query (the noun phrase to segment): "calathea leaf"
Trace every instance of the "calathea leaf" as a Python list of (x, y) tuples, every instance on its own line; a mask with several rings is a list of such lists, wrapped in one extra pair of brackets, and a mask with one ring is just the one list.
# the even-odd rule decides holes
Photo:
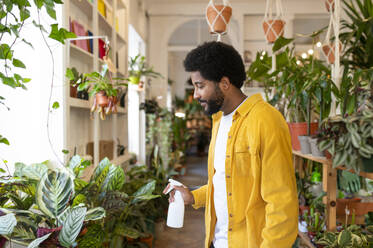
[(38, 164), (24, 165), (26, 164), (20, 163), (16, 163), (15, 165), (15, 169), (14, 176), (19, 177), (24, 177), (35, 180), (40, 180), (45, 173), (46, 173), (48, 169), (46, 165), (42, 163)]
[(156, 182), (157, 181), (153, 180), (151, 181), (145, 185), (143, 186), (134, 193), (133, 196), (138, 196), (143, 195), (152, 194), (153, 190), (154, 192)]
[(74, 192), (74, 188), (73, 181), (69, 175), (65, 173), (61, 172), (51, 171), (47, 171), (41, 179), (38, 185), (36, 196), (36, 201), (39, 209), (47, 215), (52, 218), (56, 218), (65, 210), (70, 199)]
[(8, 235), (12, 233), (14, 228), (17, 224), (17, 221), (14, 214), (12, 213), (10, 213), (0, 217), (0, 235)]
[(108, 158), (103, 158), (105, 159), (101, 160), (99, 164), (95, 170), (94, 175), (95, 176), (93, 176), (96, 181), (97, 177), (99, 177), (101, 173), (107, 166), (111, 165), (111, 164)]
[(63, 221), (63, 226), (59, 235), (59, 241), (62, 246), (66, 247), (70, 247), (74, 244), (76, 239), (80, 232), (83, 225), (83, 222), (87, 211), (86, 207), (79, 207), (77, 208), (73, 208), (68, 210), (69, 212), (64, 222)]
[(44, 241), (49, 238), (49, 236), (53, 233), (49, 233), (49, 234), (43, 236), (39, 238), (34, 240), (34, 241), (29, 244), (27, 248), (36, 248)]
[(92, 220), (96, 220), (101, 219), (105, 217), (105, 210), (101, 207), (98, 207), (91, 209), (87, 211), (86, 215), (84, 220), (87, 221)]

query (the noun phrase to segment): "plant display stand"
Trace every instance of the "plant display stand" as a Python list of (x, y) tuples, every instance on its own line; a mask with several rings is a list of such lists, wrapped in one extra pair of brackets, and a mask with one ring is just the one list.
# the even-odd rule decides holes
[[(332, 168), (332, 161), (325, 158), (315, 157), (311, 155), (305, 155), (298, 151), (293, 151), (294, 159), (294, 163), (296, 170), (298, 170), (300, 176), (303, 176), (303, 172), (302, 159), (307, 159), (311, 161), (320, 162), (323, 166), (323, 180), (322, 178), (323, 188), (324, 192), (326, 192), (326, 196), (324, 197), (323, 202), (325, 205), (326, 227), (328, 231), (336, 231), (337, 210), (336, 212), (337, 203), (336, 199), (337, 193), (337, 170), (345, 170), (345, 168), (341, 166), (336, 168)], [(360, 172), (358, 175), (366, 178), (373, 179), (373, 173)], [(348, 171), (352, 173), (356, 173), (352, 170)]]

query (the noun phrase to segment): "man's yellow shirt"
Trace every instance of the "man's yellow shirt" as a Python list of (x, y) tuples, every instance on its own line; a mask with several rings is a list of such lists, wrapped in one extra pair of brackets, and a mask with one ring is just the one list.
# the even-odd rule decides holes
[[(259, 93), (248, 98), (237, 110), (233, 116), (232, 125), (228, 135), (225, 166), (228, 215), (229, 220), (228, 229), (228, 248), (290, 248), (295, 241), (298, 231), (298, 205), (296, 183), (292, 155), (291, 141), (288, 126), (280, 112), (263, 100)], [(214, 206), (212, 180), (214, 173), (214, 159), (215, 143), (222, 112), (213, 115), (213, 126), (208, 158), (208, 180), (207, 184), (192, 192), (195, 201), (194, 208), (205, 207), (205, 229), (206, 233), (205, 248), (209, 247), (214, 237), (216, 218)]]

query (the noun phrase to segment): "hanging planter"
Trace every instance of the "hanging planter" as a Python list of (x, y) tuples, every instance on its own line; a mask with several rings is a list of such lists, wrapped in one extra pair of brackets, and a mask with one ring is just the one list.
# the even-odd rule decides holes
[(335, 0), (325, 0), (325, 5), (328, 12), (334, 11), (335, 7)]
[[(268, 43), (273, 43), (281, 36), (283, 36), (284, 32), (284, 27), (286, 22), (284, 21), (283, 16), (282, 5), (281, 0), (275, 0), (275, 5), (276, 6), (272, 6), (273, 4), (272, 0), (267, 0), (266, 4), (266, 8), (264, 17), (263, 24), (262, 24), (265, 36)], [(275, 13), (273, 13), (273, 7), (275, 8)]]
[[(335, 45), (334, 43), (330, 43), (322, 46), (322, 50), (329, 64), (334, 64), (335, 60)], [(342, 49), (342, 44), (343, 43), (339, 42), (339, 50), (341, 53)]]
[(217, 34), (218, 36), (218, 41), (222, 40), (221, 39), (221, 35), (226, 33), (227, 26), (229, 22), (232, 15), (232, 9), (230, 5), (228, 0), (223, 0), (223, 4), (216, 5), (214, 0), (210, 0), (210, 1), (207, 7), (206, 14), (206, 19), (209, 26), (210, 33), (213, 34)]
[(263, 28), (266, 38), (267, 42), (272, 43), (274, 43), (277, 39), (278, 37), (283, 36), (284, 32), (285, 21), (279, 19), (277, 20), (267, 20), (263, 21)]

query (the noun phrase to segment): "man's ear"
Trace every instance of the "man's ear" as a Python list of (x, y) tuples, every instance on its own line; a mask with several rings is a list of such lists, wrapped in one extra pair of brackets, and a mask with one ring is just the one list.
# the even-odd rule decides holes
[(229, 78), (224, 76), (224, 78), (223, 76), (220, 82), (220, 86), (222, 90), (228, 90), (231, 86), (231, 84)]

